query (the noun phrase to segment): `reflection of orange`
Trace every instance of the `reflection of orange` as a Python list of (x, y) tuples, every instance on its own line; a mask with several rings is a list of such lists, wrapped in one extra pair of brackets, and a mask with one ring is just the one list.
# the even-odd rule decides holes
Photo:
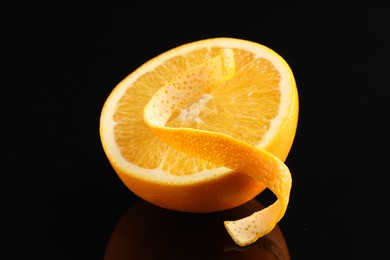
[(244, 217), (264, 207), (256, 200), (252, 200), (236, 208), (220, 212), (203, 214), (178, 212), (160, 208), (143, 201), (139, 202), (128, 210), (118, 222), (112, 233), (106, 249), (105, 260), (113, 259), (117, 260), (126, 259), (290, 259), (286, 243), (282, 233), (277, 226), (269, 233), (253, 244), (246, 247), (237, 247), (226, 232), (222, 223), (226, 219), (236, 219)]

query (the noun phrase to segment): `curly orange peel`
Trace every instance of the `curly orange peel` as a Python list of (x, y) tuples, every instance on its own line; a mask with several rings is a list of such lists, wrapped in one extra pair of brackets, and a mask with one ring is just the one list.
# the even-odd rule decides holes
[(248, 245), (270, 232), (284, 215), (288, 204), (292, 181), (290, 172), (287, 166), (279, 159), (266, 151), (224, 134), (190, 128), (174, 128), (165, 126), (174, 111), (197, 100), (204, 94), (209, 92), (214, 88), (233, 77), (235, 73), (234, 54), (232, 49), (222, 49), (219, 55), (185, 72), (178, 75), (157, 91), (145, 107), (144, 112), (144, 121), (150, 128), (162, 141), (171, 146), (186, 153), (250, 176), (263, 183), (276, 195), (277, 200), (266, 208), (242, 219), (231, 221), (225, 221), (224, 224), (230, 236), (240, 246)]

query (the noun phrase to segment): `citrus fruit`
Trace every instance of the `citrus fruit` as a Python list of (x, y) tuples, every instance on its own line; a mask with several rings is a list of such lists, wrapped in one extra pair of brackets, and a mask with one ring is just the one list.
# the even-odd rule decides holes
[(284, 163), (294, 139), (298, 116), (298, 95), (292, 71), (282, 57), (267, 47), (247, 40), (231, 38), (212, 38), (185, 44), (168, 51), (147, 62), (129, 75), (116, 86), (107, 99), (101, 112), (100, 133), (103, 147), (109, 161), (125, 185), (138, 196), (156, 205), (169, 209), (193, 212), (212, 212), (235, 207), (252, 199), (267, 187), (277, 195), (277, 201), (265, 209), (241, 220), (224, 222), (227, 230), (237, 244), (242, 245), (252, 243), (271, 230), (284, 214), (287, 207), (291, 183), (290, 172)]

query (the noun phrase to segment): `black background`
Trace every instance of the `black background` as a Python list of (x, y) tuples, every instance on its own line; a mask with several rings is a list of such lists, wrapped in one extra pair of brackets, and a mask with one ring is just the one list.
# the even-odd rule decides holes
[(299, 121), (296, 138), (286, 163), (293, 174), (293, 186), (289, 208), (279, 225), (284, 235), (292, 259), (376, 259), (380, 255), (387, 256), (384, 209), (388, 206), (381, 200), (387, 196), (388, 171), (385, 166), (387, 158), (387, 129), (389, 94), (389, 10), (383, 6), (354, 3), (349, 5), (307, 4), (256, 4), (238, 1), (231, 4), (223, 2), (211, 5), (207, 2), (163, 4), (159, 3), (137, 4), (122, 6), (88, 4), (48, 6), (6, 6), (1, 9), (1, 50), (2, 164), (0, 188), (0, 234), (4, 239), (0, 246), (1, 259), (28, 259), (33, 256), (43, 259), (103, 259), (106, 244), (118, 220), (138, 199), (120, 181), (110, 166), (102, 149), (98, 132), (100, 112), (105, 100), (114, 86), (144, 62), (167, 50), (185, 43), (206, 38), (226, 36), (246, 39), (262, 43), (279, 53), (290, 65), (296, 78), (300, 101)]

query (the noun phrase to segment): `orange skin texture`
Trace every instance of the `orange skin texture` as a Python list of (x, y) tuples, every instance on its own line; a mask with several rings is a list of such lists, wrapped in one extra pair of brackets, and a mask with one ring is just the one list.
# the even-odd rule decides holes
[(247, 175), (234, 172), (225, 175), (221, 177), (188, 184), (170, 185), (151, 182), (146, 182), (125, 173), (121, 173), (121, 169), (116, 169), (120, 178), (130, 190), (143, 199), (161, 207), (168, 209), (180, 211), (204, 213), (228, 209), (238, 206), (248, 201), (253, 198), (266, 188), (265, 186)]

